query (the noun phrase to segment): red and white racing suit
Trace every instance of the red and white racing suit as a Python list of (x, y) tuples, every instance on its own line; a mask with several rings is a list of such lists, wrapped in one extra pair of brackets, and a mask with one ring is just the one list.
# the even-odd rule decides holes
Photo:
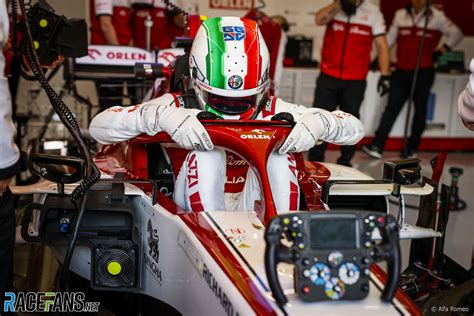
[(112, 17), (112, 23), (116, 32), (118, 41), (120, 45), (129, 45), (132, 35), (130, 27), (130, 0), (90, 0), (91, 40), (91, 44), (101, 45), (106, 44), (106, 41), (102, 31), (98, 17), (102, 15), (108, 15)]
[[(197, 211), (232, 210), (254, 210), (255, 202), (260, 200), (260, 186), (255, 174), (241, 159), (221, 149), (216, 149), (209, 151), (190, 151), (187, 155), (176, 179), (174, 197), (175, 203), (187, 210)], [(137, 106), (125, 108), (121, 107), (112, 107), (97, 115), (90, 124), (90, 134), (100, 143), (108, 144), (128, 140), (143, 133), (153, 135), (160, 131), (156, 113), (147, 113), (147, 109), (157, 106), (184, 106), (181, 97), (170, 94), (166, 94), (160, 97)], [(363, 126), (358, 119), (341, 111), (330, 112), (320, 109), (307, 107), (289, 103), (275, 97), (270, 97), (267, 101), (261, 112), (257, 114), (256, 120), (270, 120), (273, 115), (282, 112), (291, 113), (296, 121), (305, 114), (311, 112), (320, 114), (324, 123), (324, 131), (320, 140), (341, 145), (348, 144), (353, 144), (362, 138), (364, 134)], [(275, 152), (269, 156), (267, 167), (271, 188), (277, 210), (298, 210), (299, 198), (299, 190), (297, 178), (296, 163), (292, 154), (282, 155)]]

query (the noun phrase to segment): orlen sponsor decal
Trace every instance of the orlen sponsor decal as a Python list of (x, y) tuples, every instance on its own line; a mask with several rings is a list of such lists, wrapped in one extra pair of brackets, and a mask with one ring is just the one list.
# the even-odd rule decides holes
[[(112, 61), (117, 60), (121, 60), (142, 61), (147, 61), (148, 57), (146, 53), (132, 52), (109, 51), (108, 51), (105, 55), (105, 58)], [(90, 48), (88, 51), (88, 55), (92, 60), (96, 60), (96, 58), (101, 56), (104, 54), (99, 50), (94, 48)]]
[(252, 134), (244, 134), (240, 135), (240, 138), (245, 139), (269, 139), (267, 140), (271, 139), (270, 135), (266, 134), (265, 135), (265, 131), (258, 129), (254, 129)]
[(254, 0), (209, 0), (209, 7), (213, 9), (224, 9), (243, 10), (248, 10), (253, 8), (254, 6)]
[(239, 312), (235, 311), (234, 312), (234, 308), (227, 295), (224, 291), (208, 268), (206, 264), (203, 263), (202, 268), (202, 276), (218, 300), (228, 316), (239, 316)]

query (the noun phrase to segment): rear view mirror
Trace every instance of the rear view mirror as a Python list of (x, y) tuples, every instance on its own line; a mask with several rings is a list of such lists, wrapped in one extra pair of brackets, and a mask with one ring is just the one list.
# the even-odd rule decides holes
[(85, 168), (85, 162), (83, 159), (75, 157), (46, 154), (33, 154), (31, 161), (31, 168), (34, 173), (39, 176), (50, 181), (61, 184), (68, 184), (77, 182), (84, 178)]
[(383, 180), (392, 182), (399, 185), (408, 185), (416, 183), (421, 180), (422, 176), (420, 161), (419, 159), (406, 159), (408, 160), (390, 161), (384, 163)]

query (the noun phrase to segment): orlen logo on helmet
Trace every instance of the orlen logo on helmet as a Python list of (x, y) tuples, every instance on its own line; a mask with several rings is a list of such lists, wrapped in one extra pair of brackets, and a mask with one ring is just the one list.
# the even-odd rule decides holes
[(265, 131), (258, 129), (254, 129), (253, 131), (252, 129), (253, 134), (244, 134), (240, 135), (240, 138), (245, 139), (271, 139), (270, 135), (265, 134), (264, 135)]

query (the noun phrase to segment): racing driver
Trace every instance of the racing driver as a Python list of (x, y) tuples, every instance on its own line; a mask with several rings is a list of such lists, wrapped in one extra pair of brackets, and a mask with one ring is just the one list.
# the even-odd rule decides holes
[(187, 103), (180, 95), (168, 94), (132, 107), (115, 106), (97, 115), (90, 124), (90, 133), (99, 143), (108, 144), (124, 141), (144, 133), (152, 136), (161, 131), (167, 132), (177, 144), (189, 150), (175, 182), (174, 200), (177, 205), (189, 211), (242, 210), (254, 210), (255, 202), (260, 200), (260, 188), (257, 177), (249, 167), (245, 171), (239, 192), (226, 189), (230, 162), (235, 166), (236, 159), (232, 154), (214, 146), (206, 130), (195, 115), (202, 111), (209, 111), (223, 119), (268, 120), (277, 113), (287, 112), (292, 115), (296, 124), (281, 147), (269, 157), (267, 167), (276, 210), (298, 210), (299, 192), (295, 160), (292, 153), (306, 151), (321, 141), (342, 145), (355, 145), (364, 135), (363, 126), (357, 118), (341, 111), (329, 112), (325, 110), (288, 103), (269, 94), (269, 52), (255, 21), (236, 17), (222, 17), (205, 20), (198, 30), (191, 49), (189, 61), (191, 78), (190, 82), (197, 99), (198, 109)]

